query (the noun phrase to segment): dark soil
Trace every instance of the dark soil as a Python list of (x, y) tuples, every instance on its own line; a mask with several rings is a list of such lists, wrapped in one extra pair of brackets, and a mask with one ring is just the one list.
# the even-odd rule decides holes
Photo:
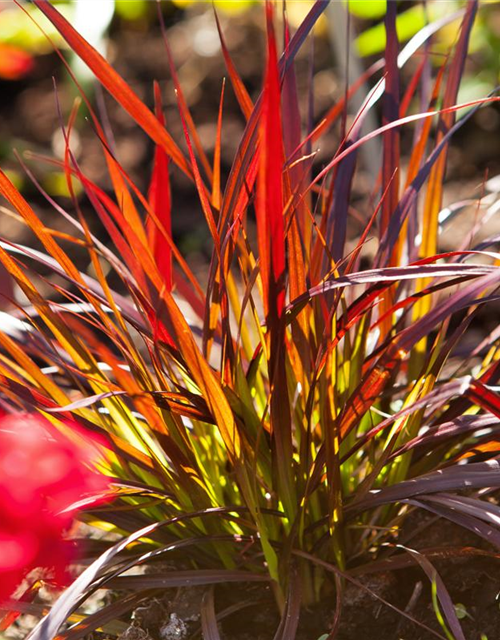
[[(428, 555), (442, 579), (461, 619), (460, 623), (466, 640), (497, 640), (500, 626), (499, 594), (500, 590), (500, 559), (473, 534), (447, 522), (416, 514), (410, 517), (406, 531), (420, 530), (408, 545)], [(444, 636), (433, 607), (430, 581), (410, 557), (399, 551), (396, 555), (408, 566), (398, 570), (356, 574), (356, 584), (347, 581), (344, 586), (342, 610), (336, 640), (429, 640)], [(117, 640), (189, 640), (199, 638), (201, 629), (200, 610), (205, 588), (171, 590), (145, 602), (135, 610), (127, 628)], [(280, 621), (269, 588), (260, 585), (251, 587), (233, 585), (215, 588), (215, 603), (221, 640), (273, 640)], [(331, 629), (335, 613), (335, 595), (332, 587), (332, 595), (317, 606), (302, 609), (297, 640), (317, 640)], [(410, 537), (403, 532), (402, 540)], [(486, 553), (482, 557), (472, 553)], [(352, 574), (361, 573), (355, 569)]]

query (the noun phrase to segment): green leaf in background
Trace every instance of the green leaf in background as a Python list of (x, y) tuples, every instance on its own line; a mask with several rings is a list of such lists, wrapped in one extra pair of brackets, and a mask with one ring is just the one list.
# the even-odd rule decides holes
[[(42, 185), (49, 195), (54, 196), (70, 198), (71, 194), (68, 187), (66, 175), (62, 172), (55, 171), (46, 174), (42, 181)], [(82, 184), (74, 180), (72, 180), (73, 189), (73, 193), (77, 195), (81, 194), (83, 190)]]
[[(401, 42), (407, 41), (421, 29), (425, 26), (426, 20), (423, 2), (399, 14), (396, 21), (398, 37)], [(361, 33), (355, 41), (358, 53), (362, 56), (374, 55), (384, 51), (386, 42), (384, 22), (380, 21), (379, 23)], [(493, 45), (485, 46), (494, 31), (492, 27), (494, 14), (489, 15), (482, 13), (475, 22), (471, 35), (469, 53), (473, 53), (481, 49), (491, 50)], [(344, 0), (351, 14), (366, 19), (375, 19), (382, 18), (385, 13), (386, 5), (386, 0)], [(433, 45), (437, 51), (445, 52), (454, 44), (460, 23), (460, 18), (442, 27)], [(446, 3), (434, 0), (427, 3), (427, 19), (431, 21), (436, 20), (447, 12), (460, 8), (461, 4), (454, 0), (450, 0)]]
[[(244, 11), (254, 3), (254, 0), (239, 0), (236, 2), (233, 0), (215, 0), (214, 5), (217, 9), (227, 13), (239, 13)], [(172, 0), (175, 5), (181, 8), (186, 8), (192, 5), (203, 5), (207, 3), (202, 0)]]
[(147, 0), (115, 0), (115, 11), (123, 19), (132, 21), (141, 18), (145, 14), (147, 5)]
[(19, 191), (22, 189), (25, 183), (25, 176), (16, 170), (8, 169), (4, 172), (9, 179)]
[[(396, 25), (399, 42), (403, 42), (409, 39), (425, 26), (425, 20), (424, 7), (420, 4), (405, 11), (397, 16)], [(359, 55), (364, 56), (374, 55), (383, 51), (386, 44), (385, 25), (381, 22), (359, 35), (355, 42)], [(358, 4), (365, 4), (361, 2)]]
[[(55, 28), (44, 16), (40, 16), (36, 8), (31, 5), (23, 5), (24, 12), (12, 2), (11, 6), (3, 7), (0, 13), (0, 39), (2, 43), (17, 46), (28, 52), (38, 54), (52, 51), (52, 46), (41, 29), (45, 30), (46, 34), (59, 46), (65, 46), (63, 39)], [(65, 3), (57, 8), (66, 18), (70, 19), (73, 13), (73, 7)], [(34, 15), (39, 26), (29, 17)]]
[[(457, 99), (457, 103), (467, 103), (485, 97), (494, 89), (493, 84), (486, 74), (481, 74), (468, 76), (463, 79), (460, 85)], [(461, 110), (461, 116), (462, 116), (474, 107), (468, 107)]]
[(385, 14), (387, 5), (386, 0), (344, 0), (345, 4), (347, 5), (348, 9), (351, 14), (364, 19), (375, 19), (383, 17)]

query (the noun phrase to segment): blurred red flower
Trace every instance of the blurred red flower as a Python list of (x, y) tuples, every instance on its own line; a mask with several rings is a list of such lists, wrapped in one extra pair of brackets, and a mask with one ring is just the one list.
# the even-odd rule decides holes
[(74, 555), (73, 547), (66, 537), (67, 532), (73, 522), (75, 511), (71, 506), (86, 495), (105, 491), (107, 484), (104, 478), (91, 470), (92, 447), (81, 448), (65, 438), (43, 417), (29, 414), (11, 414), (0, 418), (0, 602), (11, 596), (28, 572), (35, 568), (48, 568), (54, 570), (56, 580), (61, 582), (65, 580), (67, 567)]
[(0, 43), (0, 78), (7, 80), (19, 80), (27, 75), (34, 68), (34, 59), (32, 55), (19, 47), (3, 43)]

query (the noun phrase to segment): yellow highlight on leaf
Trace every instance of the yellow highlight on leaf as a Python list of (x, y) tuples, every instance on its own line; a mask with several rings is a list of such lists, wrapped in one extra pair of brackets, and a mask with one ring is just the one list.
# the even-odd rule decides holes
[[(254, 4), (254, 0), (214, 0), (213, 5), (214, 3), (216, 9), (226, 13), (241, 13), (247, 10), (250, 6)], [(213, 2), (205, 0), (173, 0), (173, 4), (181, 8), (186, 8), (192, 5), (206, 5), (210, 6)]]

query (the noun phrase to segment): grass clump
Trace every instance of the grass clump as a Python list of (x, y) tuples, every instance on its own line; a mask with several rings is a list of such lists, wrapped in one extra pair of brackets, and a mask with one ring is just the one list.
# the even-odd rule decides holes
[[(407, 514), (417, 507), (457, 523), (491, 542), (499, 541), (497, 506), (484, 495), (500, 485), (497, 438), (500, 403), (496, 387), (500, 373), (498, 331), (476, 343), (464, 342), (479, 310), (496, 300), (500, 269), (493, 239), (439, 253), (440, 213), (449, 139), (488, 98), (464, 105), (455, 104), (478, 2), (467, 2), (457, 40), (441, 68), (433, 68), (425, 43), (447, 20), (429, 25), (400, 52), (395, 29), (396, 3), (387, 3), (385, 59), (366, 72), (380, 77), (351, 126), (346, 128), (346, 102), (341, 99), (311, 130), (303, 130), (293, 60), (328, 3), (318, 0), (294, 35), (285, 27), (285, 49), (279, 57), (272, 3), (265, 4), (267, 60), (262, 92), (255, 103), (246, 91), (222, 39), (229, 80), (247, 124), (227, 180), (222, 184), (220, 159), (223, 136), (223, 92), (214, 157), (208, 158), (200, 143), (165, 40), (185, 136), (182, 146), (170, 136), (162, 115), (162, 91), (156, 83), (154, 113), (47, 0), (33, 0), (104, 87), (155, 143), (150, 189), (142, 194), (113, 154), (107, 132), (84, 95), (83, 100), (102, 147), (114, 192), (108, 193), (84, 175), (70, 149), (78, 101), (63, 128), (66, 151), (61, 165), (71, 194), (82, 191), (67, 210), (49, 198), (52, 207), (73, 225), (74, 235), (61, 235), (43, 223), (4, 173), (0, 173), (0, 193), (36, 236), (41, 251), (2, 241), (0, 259), (30, 303), (12, 314), (21, 322), (1, 333), (0, 394), (5, 410), (40, 413), (68, 437), (82, 439), (86, 431), (100, 437), (98, 471), (107, 478), (113, 500), (81, 512), (82, 520), (118, 534), (121, 539), (104, 543), (32, 633), (29, 639), (76, 638), (107, 626), (147, 597), (170, 586), (263, 582), (283, 618), (274, 638), (294, 638), (302, 607), (336, 594), (337, 616), (329, 637), (335, 636), (345, 584), (366, 569), (407, 555), (429, 576), (446, 635), (464, 638), (454, 605), (428, 557), (396, 543)], [(173, 164), (193, 182), (213, 245), (206, 288), (201, 287), (172, 239), (171, 220), (176, 214), (169, 173)], [(353, 248), (347, 248), (352, 183), (356, 173), (358, 149), (373, 137), (380, 141), (382, 157), (372, 205), (362, 212), (364, 229)], [(110, 606), (60, 630), (98, 588), (127, 592)], [(317, 142), (340, 120), (343, 135), (328, 164), (315, 165)], [(202, 603), (203, 637), (218, 639), (215, 599), (209, 589)], [(401, 127), (413, 127), (414, 143), (405, 173), (399, 152)], [(366, 135), (360, 133), (367, 113), (379, 104), (384, 126)], [(86, 248), (95, 277), (80, 272), (71, 256), (74, 246)], [(45, 279), (54, 289), (54, 302), (39, 294), (39, 266), (58, 277)], [(400, 68), (418, 53), (417, 72), (403, 92)], [(107, 239), (94, 237), (88, 216), (97, 216), (107, 231)], [(368, 242), (372, 249), (367, 269), (360, 266)], [(422, 113), (408, 112), (416, 99), (427, 106)], [(180, 301), (191, 306), (192, 322), (181, 313)], [(257, 233), (254, 243), (248, 221), (255, 214)], [(490, 209), (478, 202), (478, 215), (490, 216)], [(349, 99), (359, 81), (345, 92)]]

